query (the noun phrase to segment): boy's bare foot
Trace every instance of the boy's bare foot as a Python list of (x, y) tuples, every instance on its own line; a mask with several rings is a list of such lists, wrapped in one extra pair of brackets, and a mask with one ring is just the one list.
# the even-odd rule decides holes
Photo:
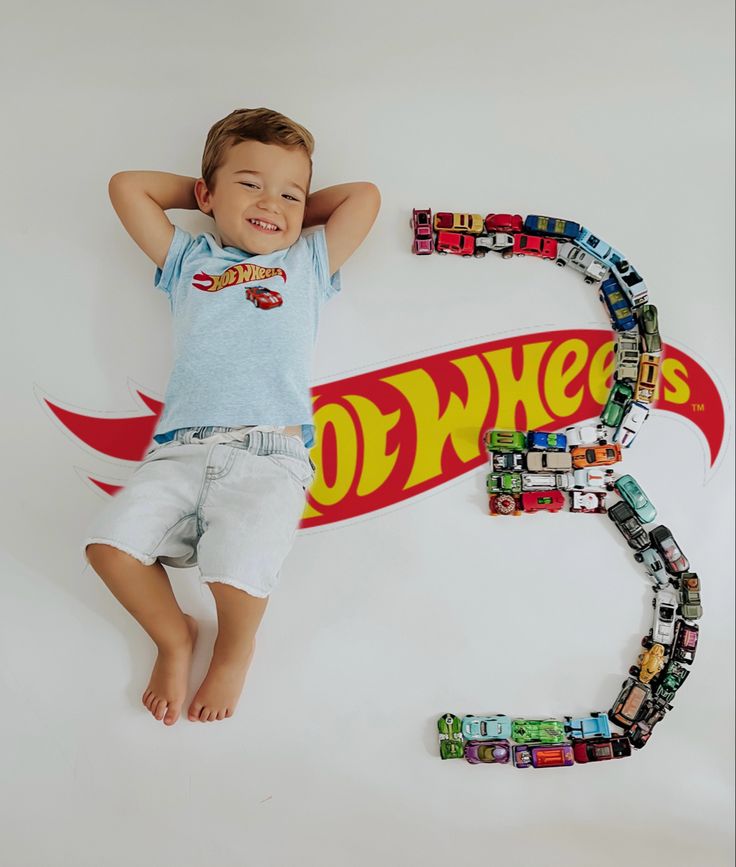
[(165, 725), (173, 725), (180, 716), (181, 708), (187, 692), (189, 672), (193, 650), (196, 643), (198, 631), (197, 621), (190, 615), (184, 613), (191, 640), (176, 648), (159, 651), (148, 686), (142, 697), (143, 704), (147, 707), (157, 720), (163, 719)]
[(246, 674), (253, 656), (255, 645), (255, 639), (246, 655), (240, 658), (231, 655), (220, 659), (214, 654), (207, 674), (190, 704), (188, 715), (189, 721), (200, 721), (204, 722), (224, 719), (232, 716), (242, 691)]

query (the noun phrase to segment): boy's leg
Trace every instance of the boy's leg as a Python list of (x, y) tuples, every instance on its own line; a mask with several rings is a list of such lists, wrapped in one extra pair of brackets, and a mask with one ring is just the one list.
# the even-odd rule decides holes
[(206, 582), (213, 594), (217, 608), (218, 632), (209, 669), (189, 708), (189, 719), (195, 721), (210, 721), (232, 716), (243, 688), (245, 677), (253, 654), (256, 633), (266, 609), (269, 597), (256, 597), (239, 588), (220, 582)]

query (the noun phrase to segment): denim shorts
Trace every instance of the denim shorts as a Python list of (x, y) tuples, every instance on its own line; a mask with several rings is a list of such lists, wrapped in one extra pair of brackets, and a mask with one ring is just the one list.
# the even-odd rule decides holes
[(211, 427), (178, 429), (170, 441), (153, 444), (125, 485), (103, 507), (88, 528), (81, 550), (86, 561), (86, 545), (100, 542), (118, 548), (148, 566), (157, 561), (175, 568), (199, 567), (202, 582), (223, 582), (259, 597), (267, 597), (275, 587), (284, 561), (292, 547), (305, 508), (308, 489), (314, 479), (315, 467), (301, 439), (269, 426)]

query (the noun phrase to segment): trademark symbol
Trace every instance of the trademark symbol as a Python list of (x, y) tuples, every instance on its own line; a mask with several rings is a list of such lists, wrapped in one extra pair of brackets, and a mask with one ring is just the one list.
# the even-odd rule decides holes
[(703, 412), (705, 408), (705, 407), (703, 403), (692, 403), (691, 405), (693, 413), (694, 412)]

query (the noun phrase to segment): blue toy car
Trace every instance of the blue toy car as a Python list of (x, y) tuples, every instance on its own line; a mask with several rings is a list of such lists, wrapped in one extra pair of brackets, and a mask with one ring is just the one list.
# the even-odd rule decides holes
[(524, 222), (522, 230), (526, 233), (536, 235), (544, 235), (574, 241), (578, 238), (581, 230), (581, 225), (575, 222), (563, 219), (538, 215), (529, 215)]
[(541, 431), (529, 431), (527, 435), (527, 445), (528, 449), (548, 450), (558, 450), (565, 451), (567, 448), (567, 438), (564, 434)]
[(599, 291), (599, 297), (606, 307), (614, 329), (621, 331), (633, 330), (637, 324), (628, 301), (624, 295), (615, 278), (609, 276), (601, 285)]
[(582, 248), (609, 267), (625, 260), (622, 253), (603, 240), (594, 235), (585, 227), (581, 227), (576, 243)]
[(511, 719), (505, 715), (501, 714), (489, 717), (466, 715), (462, 721), (462, 735), (467, 740), (481, 740), (510, 739), (512, 726)]
[(565, 717), (565, 731), (571, 738), (578, 739), (583, 739), (600, 737), (609, 738), (611, 737), (609, 721), (606, 714), (595, 712), (588, 717), (581, 717), (577, 718), (569, 717)]

